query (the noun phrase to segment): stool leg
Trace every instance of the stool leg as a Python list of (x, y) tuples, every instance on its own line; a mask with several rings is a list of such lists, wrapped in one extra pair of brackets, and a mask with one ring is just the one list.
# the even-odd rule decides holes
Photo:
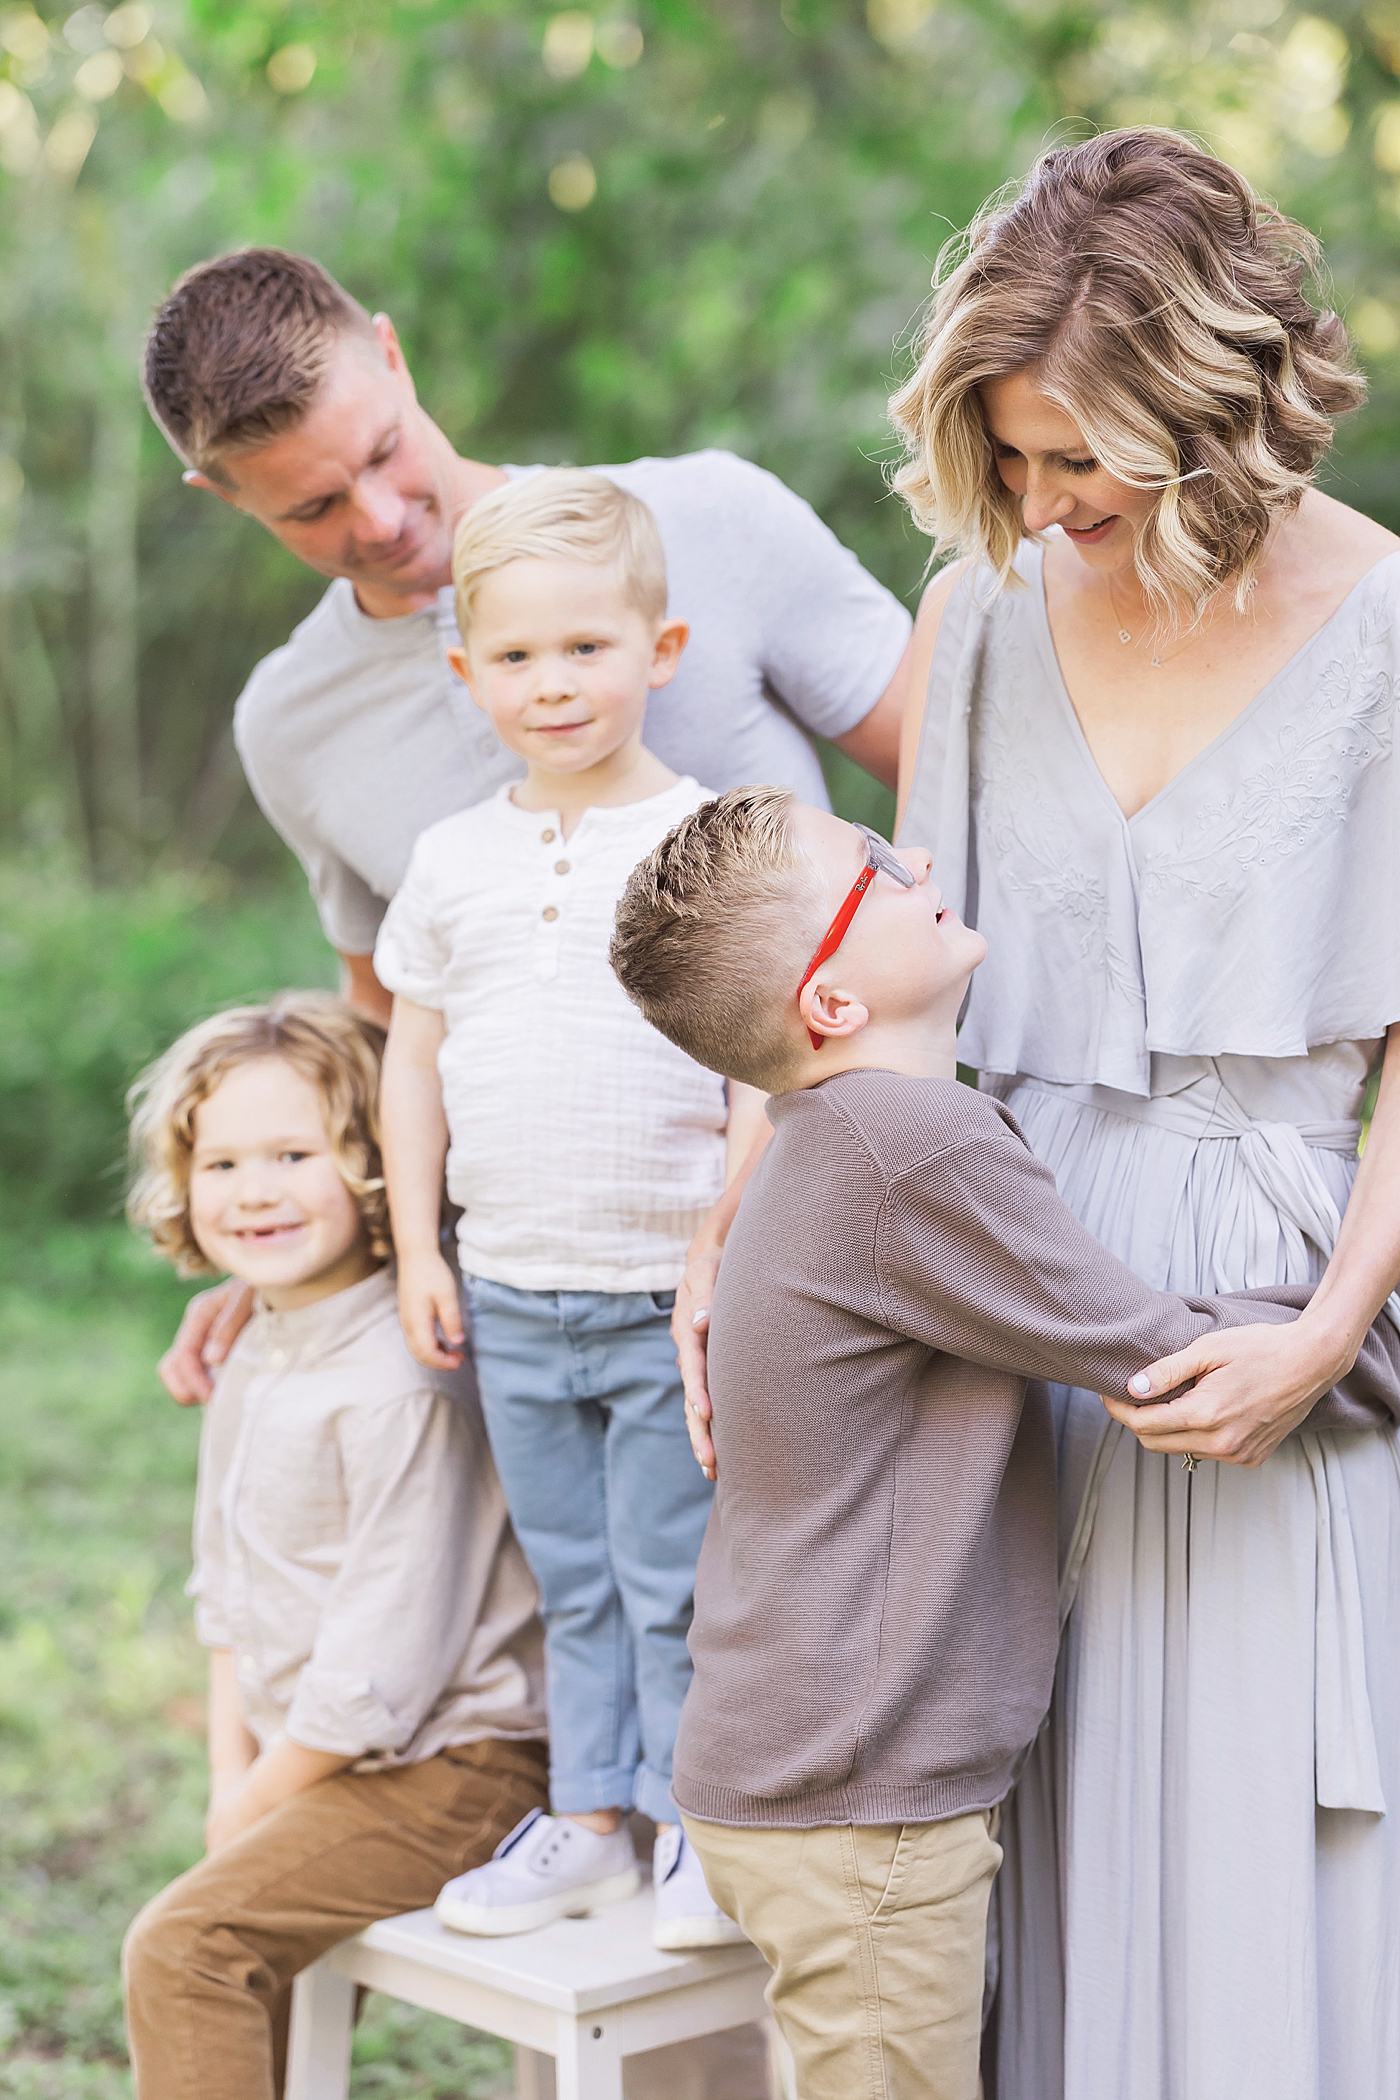
[(558, 2020), (555, 2065), (557, 2100), (624, 2100), (621, 2051), (615, 2028), (605, 2013), (595, 2017), (588, 2016), (576, 2021), (561, 2015)]
[(515, 2052), (515, 2082), (516, 2100), (556, 2100), (556, 2085), (554, 2059), (546, 2054), (517, 2045)]
[(354, 1981), (318, 1963), (303, 1971), (295, 1980), (284, 2100), (347, 2100), (356, 1993)]

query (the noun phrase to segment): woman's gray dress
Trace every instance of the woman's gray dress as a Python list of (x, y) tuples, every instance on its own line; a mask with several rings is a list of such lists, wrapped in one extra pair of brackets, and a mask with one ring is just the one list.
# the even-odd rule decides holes
[[(1395, 1431), (1295, 1433), (1256, 1471), (1150, 1455), (1107, 1417), (1096, 1395), (1057, 1389), (1065, 1625), (1053, 1713), (1008, 1806), (998, 1898), (1000, 2100), (1386, 2100), (1400, 2094), (1400, 1452)], [(1019, 567), (1028, 587), (998, 595), (986, 570), (955, 586), (940, 628), (904, 840), (933, 850), (935, 879), (990, 943), (966, 1013), (960, 1054), (1010, 1107), (1082, 1222), (1154, 1285), (1212, 1291), (1317, 1277), (1327, 1261), (1355, 1171), (1362, 1095), (1400, 1008), (1400, 777), (1393, 749), (1400, 664), (1400, 553), (1380, 563), (1232, 725), (1129, 821), (1095, 766), (1062, 680), (1045, 611), (1041, 549), (1027, 543)]]

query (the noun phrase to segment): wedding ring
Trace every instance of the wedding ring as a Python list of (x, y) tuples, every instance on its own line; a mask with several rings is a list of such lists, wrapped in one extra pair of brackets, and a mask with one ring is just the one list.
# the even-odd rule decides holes
[(1182, 1469), (1192, 1473), (1197, 1470), (1199, 1461), (1196, 1455), (1188, 1452), (1184, 1457)]

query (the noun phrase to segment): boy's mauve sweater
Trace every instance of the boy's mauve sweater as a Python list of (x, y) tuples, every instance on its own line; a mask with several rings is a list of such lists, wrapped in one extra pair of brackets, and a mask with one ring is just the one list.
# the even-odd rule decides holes
[[(1048, 1706), (1057, 1640), (1054, 1460), (1047, 1396), (1025, 1377), (1122, 1394), (1136, 1371), (1218, 1327), (1292, 1319), (1309, 1293), (1293, 1286), (1221, 1299), (1186, 1299), (1152, 1290), (1080, 1227), (1002, 1105), (959, 1084), (863, 1070), (772, 1101), (776, 1136), (752, 1179), (730, 1235), (715, 1299), (709, 1357), (719, 1484), (700, 1560), (690, 1646), (696, 1670), (676, 1741), (673, 1794), (686, 1813), (727, 1824), (773, 1826), (928, 1821), (1000, 1801)], [(1368, 1426), (1400, 1412), (1400, 1342), (1383, 1321), (1347, 1382), (1320, 1405), (1315, 1420)]]

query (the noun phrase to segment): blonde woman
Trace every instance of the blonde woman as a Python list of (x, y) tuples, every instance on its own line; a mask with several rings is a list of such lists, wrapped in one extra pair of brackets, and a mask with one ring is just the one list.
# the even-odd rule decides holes
[[(904, 750), (902, 837), (931, 847), (947, 896), (992, 942), (968, 1005), (961, 1054), (1012, 1109), (1083, 1223), (1155, 1285), (1190, 1292), (1320, 1278), (1311, 1309), (1288, 1330), (1241, 1329), (1155, 1369), (1151, 1391), (1200, 1377), (1180, 1401), (1137, 1409), (1058, 1391), (1066, 1626), (1053, 1717), (1009, 1806), (1000, 1906), (999, 2100), (1352, 2100), (1400, 2092), (1400, 1471), (1395, 1427), (1310, 1431), (1305, 1420), (1400, 1279), (1400, 921), (1395, 895), (1400, 799), (1393, 746), (1400, 653), (1400, 541), (1311, 485), (1337, 416), (1363, 397), (1341, 323), (1306, 297), (1317, 247), (1218, 159), (1168, 131), (1117, 131), (1042, 158), (1017, 201), (989, 206), (933, 296), (915, 374), (892, 405), (908, 454), (897, 483), (939, 553), (955, 554), (922, 609)], [(1356, 1161), (1363, 1096), (1381, 1075), (1365, 1159)]]

